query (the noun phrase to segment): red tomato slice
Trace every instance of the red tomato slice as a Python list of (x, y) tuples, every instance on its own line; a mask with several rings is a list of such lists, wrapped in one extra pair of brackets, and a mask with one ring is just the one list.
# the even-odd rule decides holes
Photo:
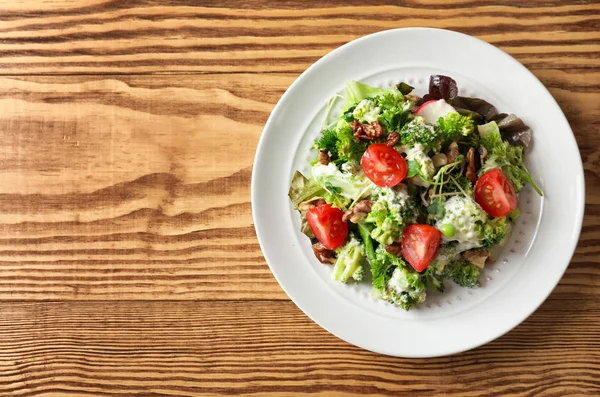
[(505, 216), (517, 208), (518, 200), (513, 185), (503, 171), (499, 168), (495, 168), (483, 174), (477, 181), (475, 188), (475, 199), (485, 212), (494, 217), (500, 217)]
[(408, 169), (406, 162), (400, 153), (393, 148), (383, 144), (373, 144), (366, 150), (361, 159), (361, 165), (366, 176), (375, 184), (382, 187), (392, 187), (398, 184), (405, 178)]
[(348, 224), (342, 220), (343, 213), (340, 209), (332, 207), (332, 204), (322, 204), (308, 211), (306, 215), (307, 223), (317, 238), (327, 249), (332, 250), (337, 248), (344, 242), (348, 232)]
[(426, 269), (436, 256), (441, 242), (442, 236), (440, 231), (433, 226), (422, 224), (414, 224), (404, 228), (401, 244), (402, 255), (405, 259), (416, 271), (421, 272)]

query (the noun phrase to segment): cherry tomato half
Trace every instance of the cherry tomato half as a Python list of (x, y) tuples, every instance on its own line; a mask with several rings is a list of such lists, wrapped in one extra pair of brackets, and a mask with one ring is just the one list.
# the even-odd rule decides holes
[(408, 169), (406, 162), (400, 153), (393, 148), (383, 144), (373, 144), (367, 148), (361, 159), (361, 165), (366, 176), (376, 185), (382, 187), (392, 187), (398, 184), (405, 178)]
[(440, 231), (433, 226), (422, 224), (414, 224), (408, 226), (404, 229), (401, 244), (401, 248), (402, 254), (405, 259), (416, 271), (421, 272), (426, 269), (436, 256), (441, 242), (442, 236)]
[(494, 217), (500, 217), (505, 216), (517, 208), (518, 200), (513, 185), (503, 171), (499, 168), (495, 168), (483, 174), (477, 181), (475, 188), (475, 199), (485, 212)]
[(348, 232), (348, 224), (342, 220), (344, 212), (330, 204), (322, 204), (308, 211), (306, 215), (307, 222), (316, 237), (327, 249), (332, 250), (337, 248), (344, 242)]

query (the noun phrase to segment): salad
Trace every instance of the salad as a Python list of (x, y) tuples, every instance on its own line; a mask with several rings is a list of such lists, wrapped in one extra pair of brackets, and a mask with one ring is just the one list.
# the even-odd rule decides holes
[(518, 194), (529, 183), (538, 194), (543, 194), (533, 181), (524, 163), (524, 150), (531, 144), (531, 130), (514, 114), (499, 113), (494, 106), (482, 99), (458, 96), (457, 83), (449, 76), (435, 75), (430, 77), (429, 92), (422, 98), (412, 93), (414, 87), (402, 82), (393, 88), (378, 88), (354, 81), (348, 81), (344, 96), (335, 96), (329, 103), (326, 120), (335, 101), (341, 97), (344, 101), (340, 117), (324, 128), (314, 147), (318, 154), (308, 177), (297, 171), (291, 182), (289, 197), (302, 218), (302, 232), (311, 239), (313, 250), (319, 261), (332, 266), (332, 278), (344, 283), (355, 282), (371, 283), (376, 296), (407, 310), (425, 301), (428, 290), (443, 291), (446, 279), (468, 289), (478, 287), (481, 268), (492, 261), (491, 250), (505, 244), (510, 236), (513, 223), (519, 215)]

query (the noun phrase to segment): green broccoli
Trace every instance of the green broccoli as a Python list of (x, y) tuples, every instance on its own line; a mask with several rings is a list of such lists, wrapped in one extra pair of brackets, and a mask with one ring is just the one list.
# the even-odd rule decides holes
[(340, 119), (337, 123), (334, 129), (324, 129), (320, 138), (315, 141), (315, 147), (320, 150), (328, 151), (335, 164), (340, 164), (350, 162), (358, 164), (367, 147), (367, 143), (363, 141), (358, 142), (354, 139), (352, 130), (347, 121)]
[(366, 150), (368, 145), (364, 140), (357, 142), (353, 135), (353, 131), (346, 120), (340, 120), (337, 124), (336, 129), (337, 133), (336, 152), (337, 159), (334, 161), (337, 163), (348, 163), (359, 164), (362, 156)]
[(398, 222), (393, 220), (386, 212), (377, 212), (371, 212), (367, 220), (367, 221), (375, 223), (376, 227), (371, 232), (371, 237), (379, 243), (388, 245), (393, 243), (395, 241), (400, 240), (403, 227)]
[(401, 307), (405, 310), (408, 311), (425, 300), (426, 296), (426, 290), (422, 290), (420, 291), (409, 292), (405, 291), (399, 292), (394, 291), (388, 295), (386, 300), (391, 303)]
[(324, 129), (321, 133), (321, 137), (315, 141), (315, 146), (320, 150), (328, 151), (331, 156), (337, 157), (338, 153), (337, 148), (337, 143), (338, 139), (337, 132), (334, 130), (328, 129)]
[(423, 276), (424, 282), (426, 287), (434, 291), (438, 291), (443, 292), (445, 288), (444, 284), (444, 280), (440, 273), (439, 275), (436, 268), (433, 264), (429, 264), (431, 265), (424, 271)]
[(343, 119), (349, 122), (355, 119), (365, 122), (379, 121), (387, 132), (398, 131), (407, 121), (411, 115), (412, 102), (405, 99), (401, 91), (395, 88), (378, 88), (354, 81), (348, 81), (346, 87), (344, 109), (348, 109), (343, 113)]
[(483, 239), (482, 237), (483, 248), (490, 249), (496, 246), (504, 246), (510, 237), (512, 230), (512, 224), (507, 217), (498, 217), (500, 218), (495, 218), (486, 222), (483, 227)]
[(408, 311), (414, 306), (424, 301), (426, 297), (426, 290), (422, 275), (415, 271), (409, 270), (408, 267), (396, 267), (387, 283), (384, 291), (381, 297), (389, 302), (401, 307)]
[(360, 223), (356, 226), (358, 226), (359, 233), (363, 241), (365, 252), (366, 257), (369, 263), (376, 261), (376, 257), (372, 239), (370, 235), (370, 229), (368, 225), (364, 223)]
[(375, 290), (381, 293), (385, 292), (386, 284), (390, 279), (394, 270), (399, 267), (407, 267), (406, 263), (400, 258), (387, 252), (384, 246), (380, 244), (374, 251), (375, 256), (373, 260), (370, 260), (372, 280), (372, 284)]
[(358, 282), (364, 278), (364, 270), (362, 263), (365, 257), (365, 249), (362, 243), (353, 236), (352, 236), (350, 240), (340, 248), (337, 249), (337, 257), (333, 271), (333, 279), (346, 283), (351, 278)]
[(420, 143), (428, 151), (430, 150), (439, 151), (441, 132), (425, 122), (423, 118), (417, 115), (413, 120), (403, 126), (399, 132), (400, 136), (400, 142), (405, 145), (412, 147)]
[(411, 115), (411, 109), (414, 102), (406, 101), (400, 91), (394, 90), (390, 90), (374, 98), (376, 104), (381, 113), (377, 119), (387, 132), (395, 131), (400, 131), (406, 123)]
[(444, 285), (443, 281), (445, 280), (444, 270), (446, 266), (457, 258), (458, 253), (458, 249), (455, 243), (445, 243), (440, 246), (437, 256), (427, 268), (423, 274), (425, 283), (428, 288), (437, 291), (444, 292)]
[[(431, 158), (427, 154), (428, 150), (421, 143), (416, 143), (413, 147), (403, 146), (399, 149), (406, 153), (406, 159), (408, 164), (414, 162), (417, 168), (417, 176), (423, 180), (421, 181), (430, 181), (434, 175), (435, 171), (435, 167)], [(429, 187), (428, 182), (424, 182), (427, 184), (421, 184), (420, 186)], [(412, 182), (416, 184), (415, 180)]]
[(474, 129), (474, 124), (472, 119), (468, 116), (464, 116), (457, 112), (452, 112), (438, 119), (437, 131), (442, 136), (442, 144), (446, 145), (457, 140), (459, 136), (465, 137), (471, 135)]
[(420, 274), (410, 268), (403, 259), (395, 255), (388, 253), (383, 245), (379, 245), (374, 252), (374, 259), (370, 261), (371, 265), (372, 283), (377, 295), (386, 300), (407, 310), (410, 310), (415, 305), (422, 302), (426, 297), (425, 285)]
[(451, 262), (445, 266), (442, 273), (442, 277), (453, 281), (460, 286), (469, 288), (473, 288), (479, 286), (480, 269), (475, 265), (470, 263), (463, 259), (459, 259)]
[(414, 220), (418, 213), (418, 208), (416, 202), (412, 197), (408, 195), (406, 188), (402, 189), (381, 188), (376, 190), (376, 200), (364, 221), (375, 225), (371, 233), (371, 237), (381, 244), (388, 245), (401, 239), (402, 231), (405, 225)]

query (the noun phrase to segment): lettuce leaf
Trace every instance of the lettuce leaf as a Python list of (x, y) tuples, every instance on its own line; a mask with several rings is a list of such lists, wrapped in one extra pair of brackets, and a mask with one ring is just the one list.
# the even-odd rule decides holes
[(299, 204), (304, 201), (308, 200), (324, 193), (324, 189), (320, 186), (306, 178), (300, 171), (296, 171), (292, 179), (288, 195), (294, 206), (297, 210)]
[(499, 129), (503, 139), (507, 141), (512, 145), (519, 146), (526, 148), (530, 146), (532, 138), (532, 131), (519, 117), (513, 114), (499, 113), (493, 105), (483, 99), (457, 96), (450, 101), (451, 105), (461, 114), (469, 115), (478, 123), (488, 123), (491, 121), (495, 121)]
[(398, 95), (403, 96), (397, 89), (393, 88), (387, 88), (387, 89), (375, 87), (356, 81), (349, 81), (346, 83), (345, 94), (345, 101), (344, 110), (354, 105), (362, 100), (367, 98), (371, 98), (388, 93), (390, 93), (395, 96)]

